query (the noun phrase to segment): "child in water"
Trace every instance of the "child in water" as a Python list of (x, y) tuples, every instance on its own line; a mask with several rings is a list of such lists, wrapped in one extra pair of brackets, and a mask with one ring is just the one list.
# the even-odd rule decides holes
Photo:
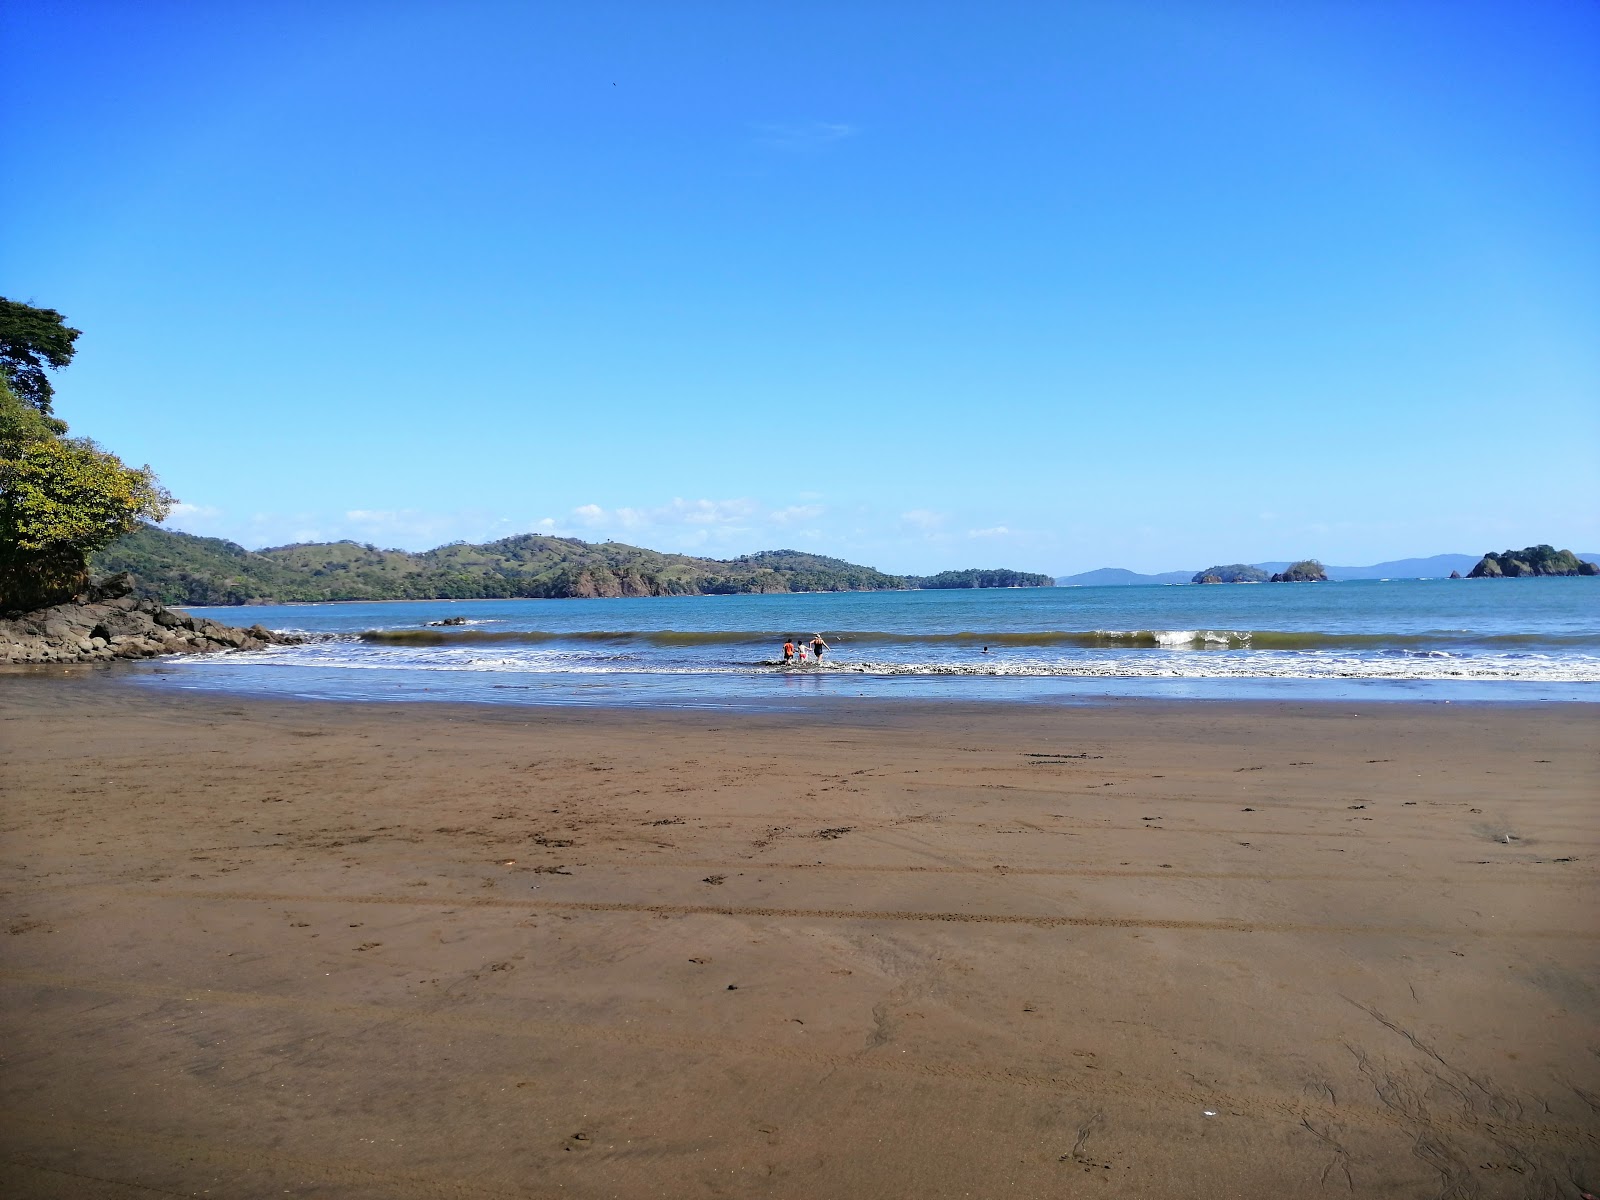
[(796, 647), (792, 637), (783, 643), (782, 652), (783, 662), (786, 666), (794, 661)]

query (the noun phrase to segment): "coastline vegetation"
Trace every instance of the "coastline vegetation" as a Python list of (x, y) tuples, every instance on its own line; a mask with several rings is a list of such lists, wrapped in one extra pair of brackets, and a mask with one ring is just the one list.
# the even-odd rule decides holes
[(723, 560), (668, 554), (616, 542), (596, 543), (526, 533), (479, 546), (459, 542), (417, 554), (348, 541), (289, 545), (252, 552), (229, 541), (164, 530), (146, 523), (96, 554), (92, 564), (98, 572), (131, 572), (141, 593), (169, 604), (221, 605), (352, 600), (558, 598), (895, 590), (962, 587), (1052, 586), (1051, 577), (1007, 570), (952, 571), (929, 577), (897, 576), (835, 558), (790, 550), (769, 551)]
[(149, 467), (132, 468), (88, 438), (68, 436), (68, 425), (51, 415), (53, 389), (46, 371), (64, 366), (71, 360), (79, 331), (67, 327), (61, 313), (0, 298), (0, 612), (26, 611), (59, 603), (87, 587), (90, 556), (145, 521), (165, 518), (172, 501)]

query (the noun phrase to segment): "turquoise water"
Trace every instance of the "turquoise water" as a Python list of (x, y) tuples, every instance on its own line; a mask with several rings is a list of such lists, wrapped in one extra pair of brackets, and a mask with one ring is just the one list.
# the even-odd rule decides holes
[[(1261, 697), (1488, 700), (1600, 700), (1600, 578), (1496, 581), (1367, 581), (1325, 584), (1075, 588), (618, 599), (363, 603), (190, 610), (233, 624), (255, 622), (312, 636), (306, 645), (200, 659), (167, 660), (138, 672), (139, 680), (158, 686), (328, 698), (523, 703), (754, 706), (847, 697), (1068, 702), (1106, 697)], [(819, 665), (781, 666), (778, 649), (789, 634), (807, 641), (819, 631), (832, 647)], [(429, 623), (457, 616), (467, 624), (432, 628)]]

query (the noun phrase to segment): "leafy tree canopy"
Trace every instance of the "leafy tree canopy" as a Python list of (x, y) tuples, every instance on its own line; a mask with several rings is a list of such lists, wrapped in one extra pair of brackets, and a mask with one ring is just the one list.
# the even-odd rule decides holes
[(66, 437), (67, 426), (16, 394), (6, 379), (0, 376), (0, 610), (39, 608), (66, 599), (86, 583), (88, 557), (138, 526), (142, 520), (160, 520), (167, 515), (172, 501), (148, 467), (132, 469), (88, 439)]
[(80, 331), (67, 326), (61, 313), (0, 297), (0, 371), (16, 397), (46, 416), (51, 412), (54, 390), (45, 370), (62, 368), (71, 361)]

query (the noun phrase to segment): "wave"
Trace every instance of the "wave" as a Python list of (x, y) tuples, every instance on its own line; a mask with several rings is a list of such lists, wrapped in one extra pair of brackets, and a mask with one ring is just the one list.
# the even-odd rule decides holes
[[(1338, 633), (1306, 631), (1186, 629), (1182, 630), (986, 631), (913, 633), (886, 631), (847, 631), (824, 635), (836, 651), (852, 647), (907, 645), (1019, 648), (1152, 649), (1419, 652), (1433, 654), (1465, 649), (1527, 649), (1600, 648), (1600, 634), (1484, 634), (1455, 630), (1414, 632)], [(718, 630), (597, 630), (575, 631), (444, 629), (374, 629), (355, 635), (360, 641), (380, 645), (420, 647), (464, 647), (500, 644), (544, 645), (560, 643), (614, 645), (640, 644), (668, 648), (774, 645), (786, 636), (783, 632)]]
[(979, 657), (966, 661), (835, 659), (802, 665), (784, 664), (776, 660), (698, 661), (662, 656), (599, 653), (536, 648), (506, 650), (426, 647), (392, 648), (369, 647), (346, 639), (236, 653), (216, 663), (390, 671), (501, 673), (552, 676), (753, 676), (822, 678), (855, 675), (886, 676), (1043, 678), (1264, 679), (1484, 680), (1600, 683), (1600, 654), (1548, 655), (1507, 653), (1478, 655), (1354, 652), (1311, 654), (1277, 652), (1228, 654), (1083, 654), (1067, 658)]

